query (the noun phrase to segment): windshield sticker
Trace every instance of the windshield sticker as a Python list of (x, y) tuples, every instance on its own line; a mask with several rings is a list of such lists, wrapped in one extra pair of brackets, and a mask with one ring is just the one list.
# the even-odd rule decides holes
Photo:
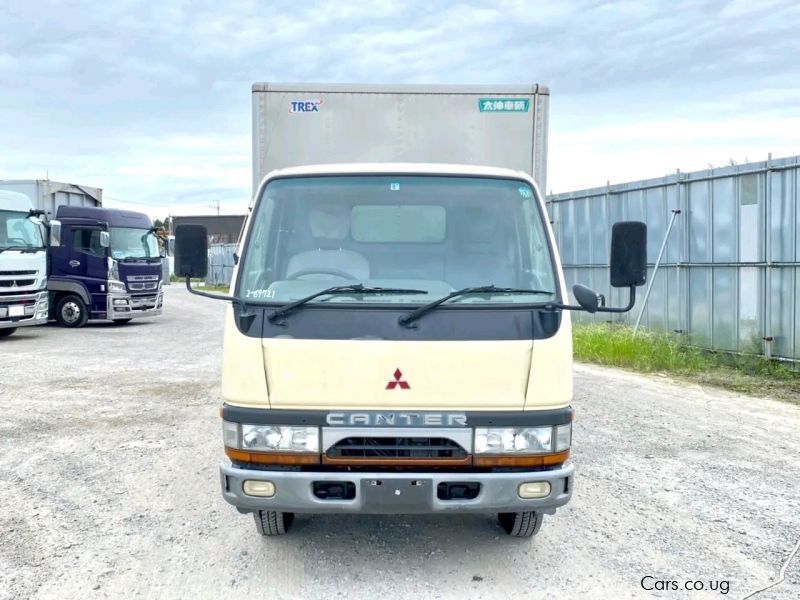
[(269, 299), (275, 297), (275, 290), (265, 289), (247, 289), (245, 294), (247, 299)]
[(532, 191), (530, 188), (522, 186), (518, 188), (518, 191), (521, 197), (526, 198), (531, 198), (533, 195)]
[(390, 190), (393, 191), (399, 191), (400, 188), (400, 184), (398, 183), (391, 183), (390, 186)]

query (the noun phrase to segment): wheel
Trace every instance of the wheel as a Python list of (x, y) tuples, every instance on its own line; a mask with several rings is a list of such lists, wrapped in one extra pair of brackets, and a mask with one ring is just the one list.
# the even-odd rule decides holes
[(117, 319), (113, 320), (114, 323), (118, 325), (122, 325), (126, 324), (132, 320), (131, 318), (124, 318), (122, 319)]
[(281, 512), (260, 510), (253, 513), (258, 533), (263, 536), (276, 536), (286, 534), (294, 519), (294, 513)]
[(537, 533), (541, 527), (543, 519), (543, 513), (530, 512), (502, 513), (497, 514), (500, 525), (509, 536), (525, 538), (531, 537)]
[(80, 297), (75, 295), (66, 295), (57, 302), (55, 318), (62, 327), (75, 328), (84, 326), (88, 320), (88, 311), (86, 305)]
[(11, 335), (15, 332), (17, 328), (3, 328), (5, 329), (0, 329), (0, 338), (2, 338), (7, 337)]

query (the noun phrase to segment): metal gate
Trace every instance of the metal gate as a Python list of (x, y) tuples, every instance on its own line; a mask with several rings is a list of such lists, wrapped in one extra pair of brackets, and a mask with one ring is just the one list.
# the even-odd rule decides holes
[(211, 244), (208, 251), (209, 263), (209, 269), (205, 280), (207, 285), (230, 285), (234, 266), (234, 253), (238, 244)]
[[(583, 283), (606, 295), (612, 305), (624, 304), (628, 291), (609, 288), (608, 260), (611, 224), (621, 220), (641, 220), (648, 224), (648, 257), (650, 277), (673, 211), (678, 210), (642, 319), (642, 325), (652, 329), (674, 331), (684, 335), (691, 344), (714, 349), (771, 356), (796, 361), (800, 358), (800, 168), (800, 156), (696, 172), (553, 195), (547, 201), (568, 284)], [(634, 323), (641, 309), (641, 294), (632, 312), (618, 316), (575, 314), (576, 320), (612, 320)]]

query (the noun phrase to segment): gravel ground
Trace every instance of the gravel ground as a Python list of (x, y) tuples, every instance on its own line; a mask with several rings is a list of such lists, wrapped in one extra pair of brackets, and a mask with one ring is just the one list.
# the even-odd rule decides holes
[[(300, 517), (287, 538), (266, 540), (256, 535), (251, 517), (239, 515), (221, 499), (216, 468), (222, 456), (218, 416), (223, 303), (193, 297), (177, 286), (169, 287), (163, 318), (120, 326), (96, 324), (74, 332), (51, 326), (21, 330), (0, 344), (0, 598), (221, 598), (501, 597), (560, 598), (703, 598), (723, 595), (707, 589), (711, 581), (728, 581), (729, 597), (739, 598), (773, 580), (800, 536), (800, 407), (580, 364), (576, 369), (574, 460), (579, 470), (573, 502), (546, 521), (533, 542), (507, 539), (490, 516), (405, 517)], [(789, 565), (786, 581), (758, 598), (800, 598), (800, 555)], [(661, 580), (705, 582), (706, 591), (644, 591), (640, 582), (650, 586)]]

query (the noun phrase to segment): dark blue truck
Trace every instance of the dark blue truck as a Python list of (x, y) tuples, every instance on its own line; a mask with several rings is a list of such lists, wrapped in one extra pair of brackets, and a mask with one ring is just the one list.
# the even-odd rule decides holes
[(161, 315), (163, 302), (162, 277), (162, 252), (155, 229), (149, 217), (142, 213), (104, 208), (60, 206), (57, 211), (56, 219), (49, 222), (50, 235), (48, 288), (52, 318), (64, 327), (81, 327), (90, 319), (105, 319), (124, 324), (134, 318)]

